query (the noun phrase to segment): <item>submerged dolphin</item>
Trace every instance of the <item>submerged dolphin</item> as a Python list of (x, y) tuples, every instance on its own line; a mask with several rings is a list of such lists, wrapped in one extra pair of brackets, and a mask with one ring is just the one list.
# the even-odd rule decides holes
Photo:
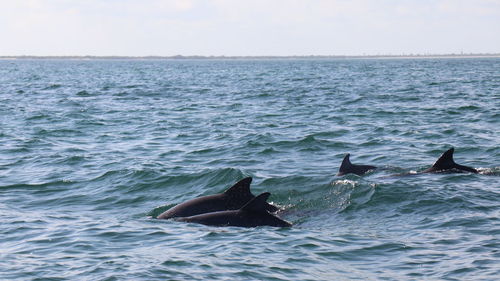
[(453, 159), (454, 148), (450, 148), (450, 149), (443, 153), (439, 158), (433, 165), (433, 166), (423, 171), (422, 173), (427, 173), (448, 172), (464, 172), (479, 173), (476, 169), (469, 167), (461, 165), (455, 163)]
[(178, 218), (177, 221), (196, 223), (213, 226), (227, 226), (250, 227), (264, 226), (285, 227), (290, 227), (292, 224), (277, 217), (277, 216), (270, 214), (267, 210), (268, 203), (266, 202), (271, 193), (266, 192), (259, 195), (250, 201), (238, 210), (231, 210), (208, 213), (187, 217)]
[(344, 158), (338, 172), (337, 176), (342, 176), (351, 173), (355, 174), (360, 176), (366, 173), (367, 171), (376, 169), (376, 167), (375, 166), (365, 165), (356, 165), (351, 163), (349, 158), (351, 156), (348, 152)]
[[(239, 181), (223, 193), (196, 198), (177, 205), (164, 212), (157, 217), (159, 219), (167, 219), (177, 217), (184, 217), (213, 212), (231, 210), (237, 210), (239, 209), (255, 197), (250, 191), (250, 184), (253, 180), (250, 176)], [(278, 208), (264, 201), (266, 211), (274, 212), (278, 210)]]

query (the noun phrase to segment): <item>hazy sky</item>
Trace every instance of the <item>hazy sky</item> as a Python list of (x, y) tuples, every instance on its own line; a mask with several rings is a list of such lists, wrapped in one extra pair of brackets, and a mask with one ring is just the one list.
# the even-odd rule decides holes
[(434, 53), (500, 53), (500, 0), (0, 0), (0, 55), (124, 55), (131, 56), (164, 55), (338, 55)]

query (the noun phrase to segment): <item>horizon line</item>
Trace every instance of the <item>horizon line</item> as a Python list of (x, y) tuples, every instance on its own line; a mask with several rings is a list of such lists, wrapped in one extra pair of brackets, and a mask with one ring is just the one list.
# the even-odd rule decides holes
[(316, 59), (329, 59), (345, 59), (368, 58), (473, 58), (500, 57), (500, 53), (459, 53), (437, 54), (411, 54), (401, 54), (397, 55), (391, 54), (363, 55), (232, 55), (228, 56), (224, 55), (174, 55), (168, 56), (154, 55), (138, 56), (116, 55), (20, 55), (4, 56), (0, 55), (0, 59)]

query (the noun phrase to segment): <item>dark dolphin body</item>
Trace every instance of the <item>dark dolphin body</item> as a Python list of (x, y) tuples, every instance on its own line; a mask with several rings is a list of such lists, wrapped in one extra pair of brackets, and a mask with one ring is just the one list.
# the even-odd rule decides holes
[(355, 174), (360, 176), (366, 173), (367, 171), (376, 169), (376, 167), (375, 166), (365, 165), (356, 165), (351, 163), (349, 158), (351, 156), (348, 152), (344, 158), (338, 172), (337, 176), (342, 176), (351, 173)]
[(423, 171), (422, 173), (428, 173), (449, 172), (464, 172), (479, 173), (476, 169), (469, 167), (461, 165), (455, 163), (453, 159), (454, 148), (450, 148), (450, 149), (442, 154), (439, 159), (435, 162), (433, 166)]
[(268, 203), (266, 201), (270, 195), (270, 193), (266, 192), (259, 195), (250, 201), (248, 203), (238, 210), (222, 211), (202, 214), (188, 217), (184, 217), (176, 219), (178, 221), (203, 224), (213, 226), (226, 226), (249, 227), (265, 226), (284, 227), (290, 227), (292, 224), (277, 217), (277, 216), (270, 214), (267, 210)]
[[(186, 217), (213, 212), (231, 210), (237, 210), (239, 209), (255, 197), (250, 191), (250, 184), (252, 181), (252, 177), (248, 177), (241, 180), (224, 192), (224, 193), (200, 197), (182, 203), (175, 206), (164, 212), (157, 217), (159, 219), (168, 219), (176, 217)], [(265, 209), (270, 212), (274, 212), (278, 210), (278, 208), (265, 202)]]

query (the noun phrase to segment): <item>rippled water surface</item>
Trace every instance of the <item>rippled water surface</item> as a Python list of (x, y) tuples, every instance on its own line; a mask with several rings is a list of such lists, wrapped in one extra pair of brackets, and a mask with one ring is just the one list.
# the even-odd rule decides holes
[[(495, 280), (500, 273), (500, 59), (412, 59), (404, 60), (90, 60), (0, 60), (0, 280), (431, 280)], [(161, 212), (188, 199), (221, 192), (245, 176), (253, 176), (252, 193), (271, 192), (270, 201), (286, 209), (279, 215), (295, 225), (291, 228), (259, 227), (255, 228), (215, 227), (153, 219)], [(427, 168), (449, 147), (455, 147), (455, 162), (480, 169), (480, 174), (414, 174)], [(345, 153), (350, 153), (353, 163), (377, 165), (380, 169), (363, 176), (335, 176)]]

